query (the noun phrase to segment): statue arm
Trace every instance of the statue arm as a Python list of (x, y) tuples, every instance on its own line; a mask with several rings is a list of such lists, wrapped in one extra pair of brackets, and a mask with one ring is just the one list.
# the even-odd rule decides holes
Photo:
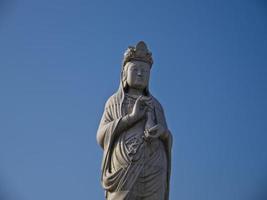
[(167, 142), (169, 147), (171, 148), (172, 147), (173, 137), (172, 139), (172, 134), (168, 128), (164, 114), (164, 110), (162, 113), (163, 117), (162, 122), (161, 122), (165, 129), (164, 133), (160, 136), (160, 139), (164, 141), (165, 142)]
[(112, 119), (110, 114), (107, 110), (105, 106), (105, 109), (101, 119), (97, 133), (97, 134), (96, 138), (99, 145), (103, 148), (104, 148), (104, 140), (106, 132), (107, 126), (109, 126), (109, 123), (112, 122)]
[(103, 148), (104, 148), (105, 144), (105, 140), (106, 136), (112, 136), (113, 138), (117, 136), (115, 135), (121, 134), (121, 133), (129, 128), (138, 121), (138, 118), (134, 117), (130, 114), (127, 114), (127, 115), (123, 117), (115, 116), (114, 117), (115, 113), (112, 109), (112, 106), (108, 105), (110, 104), (108, 102), (107, 105), (105, 107), (104, 112), (101, 119), (97, 133), (97, 141), (99, 145)]
[(132, 114), (128, 114), (126, 115), (123, 117), (122, 117), (117, 126), (116, 130), (116, 134), (119, 134), (126, 130), (132, 126), (136, 123), (137, 119), (135, 119), (135, 118), (130, 115)]
[(164, 141), (165, 143), (166, 141), (171, 149), (172, 146), (172, 142), (173, 140), (172, 135), (169, 129), (168, 128), (165, 116), (164, 111), (160, 103), (158, 102), (157, 101), (156, 112), (158, 113), (157, 116), (157, 123), (160, 123), (164, 128), (164, 132), (160, 137), (160, 139)]

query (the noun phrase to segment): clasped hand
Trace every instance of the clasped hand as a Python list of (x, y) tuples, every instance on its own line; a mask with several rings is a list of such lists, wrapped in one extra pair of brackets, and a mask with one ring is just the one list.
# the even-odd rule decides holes
[[(146, 112), (147, 112), (149, 108), (146, 102), (147, 99), (143, 96), (142, 95), (138, 97), (133, 107), (133, 109), (129, 116), (133, 121), (137, 121), (142, 119), (146, 117)], [(162, 137), (166, 132), (166, 129), (160, 124), (156, 124), (156, 125), (144, 131), (145, 135), (146, 138), (149, 139)]]
[(163, 137), (166, 132), (166, 129), (160, 124), (156, 124), (156, 125), (150, 128), (145, 130), (144, 132), (145, 136), (147, 139), (151, 139), (156, 138)]

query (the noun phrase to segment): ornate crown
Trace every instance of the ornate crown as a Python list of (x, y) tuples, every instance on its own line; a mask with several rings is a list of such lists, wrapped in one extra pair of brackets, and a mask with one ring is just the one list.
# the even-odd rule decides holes
[(142, 61), (148, 63), (152, 66), (153, 63), (152, 54), (148, 49), (146, 43), (142, 41), (141, 41), (137, 43), (136, 47), (130, 46), (128, 48), (124, 54), (123, 65), (123, 66), (128, 62), (133, 60)]

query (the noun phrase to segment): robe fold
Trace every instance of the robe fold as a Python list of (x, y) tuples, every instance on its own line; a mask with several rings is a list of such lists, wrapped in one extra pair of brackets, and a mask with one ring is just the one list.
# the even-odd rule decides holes
[[(127, 114), (125, 111), (125, 94), (121, 85), (119, 89), (115, 94), (110, 97), (106, 103), (104, 112), (98, 129), (97, 136), (101, 135), (105, 136), (98, 141), (103, 149), (102, 169), (101, 180), (102, 185), (106, 192), (106, 199), (111, 200), (132, 200), (131, 193), (133, 191), (138, 191), (143, 198), (145, 198), (153, 195), (157, 190), (162, 189), (163, 196), (160, 200), (169, 200), (169, 189), (171, 166), (171, 156), (172, 136), (167, 126), (163, 110), (160, 104), (152, 95), (148, 95), (152, 100), (156, 122), (162, 125), (166, 129), (168, 137), (164, 140), (157, 138), (151, 144), (146, 143), (141, 137), (142, 131), (137, 131), (136, 136), (134, 131), (126, 131), (118, 134), (116, 129), (122, 118)], [(160, 182), (164, 182), (162, 186)]]

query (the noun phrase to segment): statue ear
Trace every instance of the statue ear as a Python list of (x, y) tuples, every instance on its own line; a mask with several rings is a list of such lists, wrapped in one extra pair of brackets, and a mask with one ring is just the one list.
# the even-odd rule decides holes
[(126, 66), (123, 67), (122, 76), (122, 82), (123, 88), (126, 88), (127, 86), (127, 71), (128, 67)]
[(126, 88), (127, 86), (127, 76), (126, 74), (123, 78), (122, 82), (123, 86), (123, 88)]

